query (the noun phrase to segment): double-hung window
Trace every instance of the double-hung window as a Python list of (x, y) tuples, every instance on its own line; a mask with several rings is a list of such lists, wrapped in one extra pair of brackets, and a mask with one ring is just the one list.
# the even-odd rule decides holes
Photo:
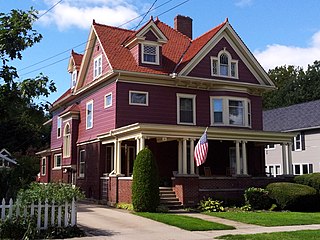
[(105, 106), (104, 104), (105, 108), (107, 108), (112, 106), (112, 93), (107, 93), (109, 94), (105, 95)]
[(69, 123), (68, 122), (65, 126), (64, 130), (63, 143), (63, 157), (65, 158), (70, 157), (71, 153), (71, 131)]
[(233, 59), (232, 58), (229, 52), (224, 49), (225, 50), (220, 51), (217, 57), (212, 55), (211, 60), (211, 75), (214, 76), (221, 76), (225, 77), (238, 78), (238, 61)]
[(79, 173), (78, 171), (79, 177), (84, 177), (85, 175), (85, 150), (80, 150), (79, 155), (79, 164), (78, 162), (79, 168)]
[(301, 134), (299, 134), (295, 137), (294, 138), (294, 150), (297, 151), (301, 151), (302, 149), (302, 147)]
[(93, 100), (89, 102), (87, 102), (86, 107), (86, 129), (89, 129), (93, 127)]
[(54, 168), (61, 168), (61, 164), (62, 156), (61, 154), (55, 154), (54, 157)]
[(295, 175), (299, 175), (313, 173), (313, 164), (310, 164), (307, 163), (303, 164), (293, 164), (293, 174)]
[(142, 44), (142, 63), (153, 64), (159, 64), (159, 47), (158, 45), (148, 44)]
[(60, 138), (61, 136), (61, 132), (62, 120), (59, 116), (57, 119), (57, 138)]
[(99, 56), (94, 59), (94, 78), (95, 78), (99, 77), (102, 73), (102, 55)]
[(244, 101), (242, 100), (230, 100), (228, 101), (229, 109), (229, 124), (231, 125), (244, 126)]
[(72, 73), (72, 81), (71, 86), (72, 90), (76, 85), (77, 79), (77, 70), (74, 70)]
[(41, 160), (41, 175), (44, 176), (46, 175), (46, 157), (43, 157)]
[(129, 91), (129, 105), (135, 105), (148, 106), (149, 102), (148, 97), (148, 92), (136, 91)]
[(196, 97), (195, 95), (183, 94), (177, 94), (177, 115), (178, 117), (177, 122), (178, 124), (182, 124), (195, 125), (196, 123), (196, 110), (195, 101)]

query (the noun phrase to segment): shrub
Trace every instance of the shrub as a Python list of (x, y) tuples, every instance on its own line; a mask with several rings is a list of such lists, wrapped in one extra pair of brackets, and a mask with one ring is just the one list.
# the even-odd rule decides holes
[(132, 198), (133, 210), (140, 212), (155, 212), (160, 200), (159, 197), (159, 179), (157, 166), (152, 153), (148, 148), (144, 148), (146, 149), (141, 150), (137, 156), (136, 160), (134, 162), (133, 174), (132, 193)]
[(13, 216), (13, 217), (5, 219), (4, 221), (0, 222), (0, 239), (35, 239), (38, 237), (36, 237), (39, 233), (36, 227), (36, 221), (34, 217), (17, 217)]
[(266, 189), (269, 193), (269, 196), (276, 201), (276, 204), (282, 209), (298, 211), (307, 211), (316, 210), (317, 206), (318, 198), (317, 191), (313, 188), (309, 186), (293, 183), (280, 182), (276, 183), (272, 183), (267, 186)]
[(198, 209), (201, 211), (206, 212), (224, 212), (225, 210), (223, 206), (222, 205), (223, 202), (218, 200), (213, 200), (210, 198), (206, 199), (208, 200), (202, 200), (200, 201)]
[(116, 206), (116, 208), (121, 209), (132, 211), (133, 209), (133, 205), (129, 203), (117, 203)]
[(258, 188), (252, 187), (247, 189), (246, 188), (244, 196), (245, 198), (245, 203), (248, 205), (250, 205), (252, 210), (266, 210), (270, 208), (272, 204), (272, 201), (270, 197), (269, 196), (268, 191), (262, 188)]
[(306, 174), (297, 176), (294, 178), (294, 182), (296, 183), (310, 186), (314, 188), (319, 192), (320, 190), (320, 173), (313, 173), (311, 174)]

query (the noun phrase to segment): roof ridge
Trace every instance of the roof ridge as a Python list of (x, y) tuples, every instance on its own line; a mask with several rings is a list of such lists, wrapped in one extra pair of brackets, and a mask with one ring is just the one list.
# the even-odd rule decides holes
[(221, 27), (227, 23), (229, 21), (224, 21), (224, 22), (220, 24), (215, 27), (212, 28), (203, 34), (192, 40), (192, 42), (193, 42), (199, 39), (208, 34), (214, 30), (215, 30), (220, 27)]
[(126, 31), (134, 33), (135, 31), (128, 29), (117, 27), (108, 25), (95, 22), (93, 22), (92, 25), (96, 25), (104, 27), (107, 27), (113, 29), (119, 30)]

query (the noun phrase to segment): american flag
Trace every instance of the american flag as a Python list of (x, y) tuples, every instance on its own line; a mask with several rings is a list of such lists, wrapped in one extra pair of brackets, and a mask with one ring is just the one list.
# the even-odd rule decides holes
[(199, 140), (195, 148), (194, 153), (194, 159), (196, 163), (197, 167), (204, 163), (206, 161), (208, 150), (207, 132), (205, 131)]

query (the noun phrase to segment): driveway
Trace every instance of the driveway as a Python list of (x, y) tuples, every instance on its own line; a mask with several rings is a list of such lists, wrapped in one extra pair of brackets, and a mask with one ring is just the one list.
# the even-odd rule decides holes
[(311, 230), (320, 229), (320, 224), (308, 225), (287, 226), (269, 227), (265, 227), (254, 225), (241, 223), (228, 220), (195, 213), (176, 213), (195, 217), (214, 222), (218, 222), (224, 224), (236, 227), (236, 229), (232, 230), (208, 231), (188, 231), (184, 230), (132, 214), (127, 211), (113, 208), (106, 206), (89, 203), (83, 203), (78, 205), (78, 226), (84, 229), (88, 236), (83, 238), (77, 238), (82, 240), (87, 239), (93, 240), (97, 239), (120, 240), (211, 240), (215, 237), (231, 234), (251, 234), (258, 233), (291, 231), (302, 230)]

